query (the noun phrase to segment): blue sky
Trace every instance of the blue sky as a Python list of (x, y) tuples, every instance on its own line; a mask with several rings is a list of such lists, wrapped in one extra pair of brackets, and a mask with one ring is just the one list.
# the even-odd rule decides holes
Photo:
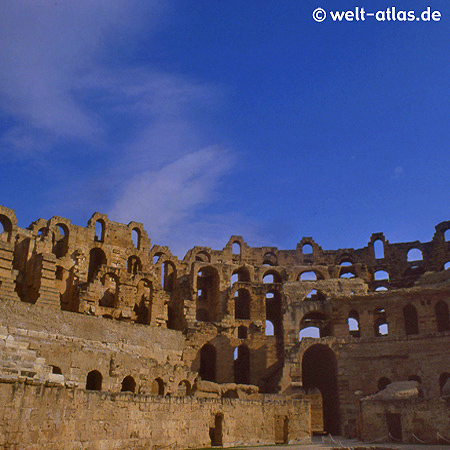
[[(389, 241), (431, 240), (436, 223), (450, 219), (450, 166), (449, 149), (450, 87), (450, 5), (447, 0), (373, 0), (233, 1), (134, 1), (130, 0), (78, 1), (4, 0), (0, 18), (0, 204), (16, 209), (19, 225), (25, 227), (40, 217), (63, 216), (83, 226), (95, 210), (108, 214), (111, 220), (143, 222), (154, 244), (168, 245), (179, 256), (195, 244), (222, 248), (232, 234), (240, 234), (252, 246), (270, 245), (293, 249), (302, 236), (311, 236), (325, 249), (365, 246), (373, 232), (383, 231)], [(311, 11), (322, 6), (326, 11), (351, 9), (357, 5), (374, 12), (391, 6), (420, 12), (428, 6), (442, 13), (441, 22), (325, 22), (315, 23)]]

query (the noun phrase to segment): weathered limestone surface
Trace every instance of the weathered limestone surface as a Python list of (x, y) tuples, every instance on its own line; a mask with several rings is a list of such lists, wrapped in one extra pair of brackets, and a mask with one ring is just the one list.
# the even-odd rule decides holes
[[(210, 428), (214, 428), (216, 415), (223, 417), (222, 428), (222, 442), (225, 447), (246, 444), (265, 444), (274, 442), (274, 418), (278, 416), (288, 417), (291, 434), (299, 441), (309, 438), (309, 410), (302, 400), (282, 401), (257, 401), (230, 399), (221, 400), (172, 397), (164, 398), (126, 393), (98, 392), (47, 386), (22, 382), (6, 383), (2, 382), (0, 388), (0, 448), (11, 450), (39, 450), (44, 448), (50, 450), (93, 449), (152, 449), (158, 446), (182, 448), (210, 446)], [(243, 410), (250, 416), (252, 420), (243, 420)]]
[[(324, 250), (310, 237), (303, 237), (293, 250), (280, 250), (274, 247), (250, 247), (241, 236), (233, 236), (222, 250), (194, 246), (181, 260), (172, 254), (167, 246), (153, 245), (142, 224), (133, 221), (126, 225), (110, 221), (106, 215), (95, 212), (84, 228), (64, 218), (39, 219), (25, 229), (18, 226), (14, 210), (0, 206), (0, 392), (9, 399), (0, 420), (4, 448), (72, 448), (115, 448), (149, 448), (170, 444), (176, 436), (177, 446), (189, 446), (190, 433), (198, 446), (227, 445), (238, 442), (285, 442), (302, 439), (312, 431), (373, 439), (392, 431), (406, 443), (429, 435), (434, 441), (450, 427), (445, 411), (450, 377), (450, 220), (437, 225), (431, 242), (390, 243), (381, 232), (373, 234), (365, 248)], [(404, 382), (417, 382), (417, 397), (405, 399), (388, 393)], [(51, 433), (55, 423), (69, 434), (64, 447)], [(41, 417), (59, 418), (52, 424), (38, 426)], [(148, 418), (160, 424), (157, 432), (146, 422)], [(102, 435), (104, 422), (110, 427), (106, 437)]]

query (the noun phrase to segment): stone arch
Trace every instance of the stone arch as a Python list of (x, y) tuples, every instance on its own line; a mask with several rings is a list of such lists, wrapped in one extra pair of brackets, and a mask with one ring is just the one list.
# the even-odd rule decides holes
[(111, 272), (109, 272), (104, 275), (103, 276), (101, 281), (104, 288), (103, 295), (99, 302), (100, 306), (112, 307), (116, 306), (118, 302), (118, 298), (119, 282), (117, 275)]
[(247, 345), (241, 345), (236, 348), (235, 354), (234, 365), (234, 382), (238, 384), (250, 384), (250, 351)]
[(403, 309), (403, 313), (405, 330), (405, 335), (411, 335), (418, 334), (419, 332), (418, 317), (416, 308), (412, 304), (408, 303)]
[(340, 416), (337, 377), (337, 362), (335, 354), (331, 348), (325, 345), (319, 344), (314, 344), (305, 351), (302, 358), (302, 379), (304, 389), (308, 391), (315, 388), (319, 389), (322, 395), (323, 401), (323, 415), (324, 429), (327, 433), (338, 435), (340, 431)]
[(152, 311), (153, 295), (153, 286), (152, 282), (145, 278), (142, 278), (138, 283), (136, 287), (136, 298), (134, 308), (133, 310), (136, 315), (136, 322), (143, 324), (149, 324), (151, 320)]
[(52, 240), (52, 252), (57, 258), (61, 258), (66, 255), (68, 250), (69, 234), (69, 230), (66, 224), (62, 223), (58, 223), (53, 227)]
[(104, 242), (106, 227), (105, 221), (104, 220), (100, 218), (95, 223), (95, 232), (94, 241), (99, 242)]
[(197, 253), (195, 257), (195, 261), (203, 262), (207, 263), (211, 262), (211, 257), (208, 251), (202, 250)]
[(273, 333), (281, 343), (283, 336), (283, 324), (282, 299), (280, 294), (278, 290), (270, 290), (266, 295), (265, 302), (266, 316), (266, 320), (272, 323), (273, 327)]
[(95, 278), (99, 271), (102, 265), (106, 265), (107, 261), (106, 256), (102, 249), (96, 247), (92, 248), (89, 254), (88, 282), (91, 282)]
[(136, 388), (136, 383), (134, 379), (130, 374), (123, 379), (121, 386), (121, 392), (130, 392), (134, 393)]
[(217, 353), (215, 348), (212, 344), (208, 343), (201, 348), (200, 353), (200, 363), (199, 374), (202, 380), (216, 382), (216, 359)]
[(177, 396), (178, 396), (182, 397), (191, 395), (191, 386), (188, 380), (181, 380), (178, 385), (177, 388)]
[(360, 337), (360, 324), (359, 313), (355, 310), (349, 311), (348, 320), (349, 334), (354, 337)]
[(249, 291), (246, 289), (241, 288), (236, 291), (234, 299), (235, 301), (235, 319), (245, 319), (247, 320), (251, 318), (250, 314), (251, 308), (251, 299)]
[(300, 330), (299, 335), (300, 341), (305, 334), (301, 331), (308, 329), (308, 331), (312, 328), (317, 330), (320, 338), (332, 335), (332, 329), (330, 321), (328, 317), (324, 312), (318, 311), (308, 311), (302, 318), (300, 324)]
[(197, 276), (197, 291), (196, 314), (196, 320), (201, 321), (216, 321), (219, 317), (219, 296), (220, 278), (217, 269), (211, 266), (207, 266), (199, 269)]
[(251, 280), (250, 273), (247, 267), (240, 267), (232, 272), (232, 279), (234, 275), (238, 277), (235, 277), (237, 282), (250, 282)]
[(151, 392), (152, 395), (163, 396), (164, 396), (165, 392), (165, 384), (163, 380), (159, 377), (155, 379), (154, 379), (152, 383)]
[(263, 257), (262, 265), (277, 266), (278, 264), (278, 259), (275, 253), (270, 251), (264, 254)]
[(421, 250), (417, 248), (413, 247), (408, 250), (407, 257), (407, 261), (409, 262), (422, 261), (423, 259), (423, 254)]
[(136, 227), (134, 227), (131, 231), (131, 239), (135, 248), (139, 250), (141, 247), (141, 243), (142, 233), (140, 228)]
[(175, 264), (169, 260), (165, 260), (161, 265), (161, 283), (165, 292), (171, 292), (175, 289), (177, 276), (177, 272)]
[(93, 390), (100, 391), (102, 387), (102, 382), (103, 378), (101, 373), (97, 370), (93, 370), (88, 373), (86, 380), (86, 390)]
[(241, 244), (239, 241), (235, 240), (232, 244), (232, 254), (235, 255), (241, 255), (242, 250), (241, 245)]
[(137, 274), (137, 273), (142, 271), (142, 265), (141, 261), (139, 257), (135, 255), (133, 255), (128, 258), (127, 263), (127, 272), (131, 274)]
[(281, 280), (281, 276), (278, 271), (271, 269), (272, 270), (268, 270), (263, 274), (262, 281), (262, 282), (266, 284), (267, 283), (271, 284), (276, 283), (281, 283), (282, 279)]
[(12, 231), (13, 225), (11, 219), (7, 216), (3, 214), (0, 214), (0, 239), (9, 242), (11, 238)]
[(384, 308), (380, 307), (375, 309), (374, 314), (374, 335), (377, 337), (385, 335), (389, 334), (388, 333), (388, 324), (386, 311)]

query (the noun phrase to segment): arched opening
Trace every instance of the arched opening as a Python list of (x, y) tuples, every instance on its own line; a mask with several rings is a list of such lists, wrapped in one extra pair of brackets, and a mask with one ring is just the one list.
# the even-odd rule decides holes
[(99, 302), (99, 306), (111, 307), (115, 307), (117, 303), (118, 297), (118, 280), (116, 275), (112, 273), (106, 273), (102, 278), (102, 284), (104, 289), (103, 294)]
[(446, 270), (450, 268), (450, 261), (449, 261), (445, 263), (443, 267), (443, 270)]
[(200, 355), (200, 363), (199, 374), (202, 380), (216, 382), (216, 351), (215, 347), (211, 344), (206, 344), (201, 348)]
[(151, 319), (152, 302), (153, 288), (152, 284), (149, 280), (145, 279), (141, 279), (138, 283), (136, 290), (136, 301), (134, 306), (133, 311), (136, 315), (136, 322), (143, 324), (149, 324)]
[(136, 274), (141, 271), (142, 271), (142, 265), (140, 260), (138, 256), (133, 255), (128, 258), (127, 263), (127, 269), (128, 273), (135, 274)]
[(235, 383), (240, 384), (250, 384), (250, 351), (246, 345), (241, 345), (236, 348), (234, 362), (234, 379)]
[(277, 271), (272, 270), (267, 272), (266, 272), (263, 277), (263, 283), (266, 284), (280, 283), (281, 282), (281, 278)]
[(423, 259), (422, 251), (416, 248), (413, 248), (409, 250), (407, 254), (407, 261), (409, 262), (422, 261)]
[(165, 385), (164, 381), (160, 378), (156, 378), (152, 383), (151, 394), (154, 395), (160, 396), (164, 396), (165, 392)]
[(153, 264), (157, 264), (162, 257), (165, 257), (165, 254), (161, 252), (157, 252), (152, 258), (152, 262)]
[(135, 393), (136, 383), (134, 379), (130, 374), (123, 379), (121, 388), (121, 392), (130, 392)]
[(418, 318), (417, 312), (416, 308), (412, 305), (408, 303), (403, 309), (404, 322), (406, 335), (413, 335), (419, 333)]
[(442, 394), (443, 393), (443, 389), (447, 382), (450, 377), (450, 373), (446, 372), (445, 372), (440, 375), (439, 380), (440, 394)]
[(234, 284), (234, 282), (250, 282), (250, 274), (247, 268), (241, 267), (233, 272), (231, 280), (231, 284)]
[(387, 335), (388, 335), (388, 326), (386, 312), (384, 308), (377, 308), (374, 312), (374, 333), (376, 337)]
[(240, 339), (246, 339), (248, 335), (248, 332), (247, 327), (243, 326), (239, 326), (237, 330), (237, 337)]
[[(282, 358), (283, 352), (283, 333), (282, 310), (282, 301), (280, 293), (276, 290), (272, 290), (267, 293), (265, 297), (266, 317), (266, 330), (265, 332), (266, 336), (270, 336), (272, 334), (268, 334), (272, 328), (276, 341), (277, 352), (278, 358)], [(271, 323), (272, 327), (269, 327)]]
[(176, 268), (173, 262), (169, 261), (165, 261), (161, 266), (161, 283), (165, 292), (172, 292), (175, 287), (176, 281)]
[(389, 378), (385, 377), (381, 377), (378, 381), (377, 385), (378, 391), (384, 390), (390, 383), (391, 385), (391, 381)]
[(304, 244), (302, 248), (302, 251), (303, 255), (312, 255), (313, 253), (313, 248), (311, 244)]
[(302, 273), (301, 273), (298, 279), (301, 281), (316, 281), (317, 279), (317, 274), (313, 271), (306, 271)]
[(247, 289), (240, 289), (235, 292), (235, 319), (250, 319), (250, 295)]
[(96, 276), (100, 269), (102, 265), (106, 265), (107, 261), (105, 253), (99, 248), (93, 248), (90, 252), (89, 262), (88, 277), (88, 282), (91, 282)]
[(131, 239), (135, 248), (139, 250), (141, 246), (141, 230), (138, 228), (136, 227), (132, 229), (131, 234)]
[(86, 390), (93, 390), (100, 391), (102, 387), (102, 376), (100, 372), (96, 370), (92, 370), (94, 371), (89, 372), (87, 376), (86, 385)]
[(383, 259), (384, 257), (384, 243), (382, 240), (378, 239), (374, 241), (374, 253), (375, 259)]
[(60, 223), (55, 226), (53, 233), (53, 243), (52, 241), (53, 246), (52, 251), (54, 255), (58, 258), (62, 258), (66, 255), (68, 250), (68, 246), (69, 230), (65, 224)]
[(12, 223), (10, 219), (7, 216), (0, 214), (0, 238), (1, 240), (9, 242), (11, 237), (12, 227)]
[(263, 257), (263, 260), (262, 265), (275, 266), (279, 265), (278, 264), (277, 256), (272, 252), (266, 252)]
[(340, 277), (338, 278), (345, 279), (351, 279), (356, 277), (356, 275), (350, 270), (346, 269), (342, 269), (341, 272)]
[(435, 306), (435, 312), (437, 327), (438, 332), (450, 331), (449, 309), (447, 303), (443, 301), (439, 301)]
[(198, 273), (197, 278), (197, 293), (196, 316), (196, 320), (201, 321), (214, 321), (218, 320), (219, 312), (219, 287), (220, 279), (217, 270), (213, 267), (209, 266), (201, 269)]
[(357, 311), (353, 310), (349, 313), (348, 320), (348, 322), (349, 334), (354, 337), (360, 337), (359, 319), (359, 315)]
[(274, 336), (274, 326), (273, 324), (270, 320), (266, 320), (265, 323), (265, 335), (268, 336)]
[(94, 241), (98, 242), (102, 242), (104, 241), (105, 231), (105, 223), (102, 219), (98, 219), (95, 224), (95, 234)]
[(209, 253), (205, 251), (201, 251), (197, 253), (195, 257), (195, 261), (203, 262), (208, 263), (211, 261), (211, 258)]
[(315, 344), (308, 348), (304, 354), (302, 360), (302, 377), (304, 389), (308, 391), (315, 388), (319, 389), (322, 395), (323, 401), (323, 415), (324, 431), (333, 434), (338, 435), (340, 431), (340, 422), (337, 377), (337, 364), (336, 357), (333, 351), (327, 346), (319, 344)]
[(375, 288), (375, 292), (383, 292), (388, 290), (387, 287), (383, 286), (379, 286)]
[(328, 318), (325, 313), (318, 311), (310, 311), (304, 315), (300, 323), (300, 330), (299, 337), (300, 341), (303, 337), (324, 337), (332, 335), (332, 331), (330, 322)]
[(241, 246), (239, 242), (238, 241), (234, 241), (232, 245), (232, 254), (235, 255), (240, 255), (241, 253)]
[(348, 256), (342, 256), (340, 260), (339, 265), (342, 267), (349, 267), (353, 265), (353, 260)]
[(177, 391), (177, 396), (183, 397), (185, 396), (189, 396), (191, 393), (191, 386), (188, 380), (183, 380), (178, 384)]
[(374, 273), (374, 278), (376, 281), (380, 281), (384, 280), (389, 281), (389, 273), (383, 270), (379, 270)]

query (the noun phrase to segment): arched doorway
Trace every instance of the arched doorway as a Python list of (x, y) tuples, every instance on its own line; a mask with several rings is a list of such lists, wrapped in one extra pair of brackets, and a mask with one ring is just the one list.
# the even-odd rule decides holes
[(216, 351), (215, 347), (211, 344), (206, 344), (201, 348), (200, 355), (200, 363), (199, 374), (202, 380), (216, 382)]
[(340, 430), (338, 389), (337, 384), (337, 363), (335, 354), (328, 346), (320, 344), (315, 344), (306, 350), (303, 356), (302, 363), (302, 372), (303, 386), (306, 391), (316, 388), (320, 390), (323, 400), (323, 416), (324, 430), (331, 434), (339, 434)]

